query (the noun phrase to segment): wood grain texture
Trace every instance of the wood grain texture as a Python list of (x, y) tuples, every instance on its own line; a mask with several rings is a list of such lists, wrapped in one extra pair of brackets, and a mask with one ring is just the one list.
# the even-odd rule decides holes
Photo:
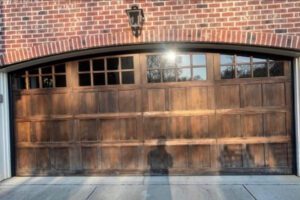
[(40, 89), (17, 91), (13, 92), (14, 104), (16, 163), (16, 175), (43, 175), (114, 174), (152, 174), (157, 172), (172, 174), (206, 174), (239, 173), (266, 174), (270, 173), (285, 174), (291, 174), (293, 166), (293, 156), (294, 150), (292, 146), (293, 131), (292, 126), (292, 86), (289, 65), (285, 64), (285, 76), (280, 77), (233, 79), (221, 79), (220, 74), (219, 53), (207, 53), (207, 81), (200, 81), (157, 83), (147, 84), (146, 65), (146, 54), (134, 55), (135, 64), (135, 75), (136, 85), (115, 85), (78, 87), (78, 77), (77, 62), (70, 62), (66, 64), (67, 77), (67, 87), (59, 89)]

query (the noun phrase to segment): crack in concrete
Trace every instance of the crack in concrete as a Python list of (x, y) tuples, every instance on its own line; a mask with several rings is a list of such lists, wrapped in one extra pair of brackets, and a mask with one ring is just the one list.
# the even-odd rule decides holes
[(90, 198), (97, 188), (97, 186), (95, 186), (93, 190), (88, 196), (86, 199), (87, 200), (91, 199)]
[(242, 185), (247, 192), (252, 196), (254, 200), (258, 200), (257, 199), (250, 191), (243, 183)]

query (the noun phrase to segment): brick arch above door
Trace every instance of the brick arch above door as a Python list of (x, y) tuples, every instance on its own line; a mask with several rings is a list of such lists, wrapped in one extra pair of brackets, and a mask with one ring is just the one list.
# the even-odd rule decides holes
[(260, 32), (253, 32), (233, 30), (198, 29), (160, 29), (156, 30), (147, 30), (143, 31), (141, 36), (137, 38), (134, 37), (130, 31), (103, 34), (99, 35), (91, 35), (72, 37), (67, 39), (33, 45), (31, 47), (7, 51), (4, 54), (0, 55), (0, 66), (4, 66), (45, 57), (76, 51), (94, 48), (138, 44), (174, 42), (184, 42), (191, 43), (196, 42), (216, 44), (243, 45), (257, 47), (277, 48), (296, 51), (300, 51), (300, 36), (293, 35), (279, 34)]

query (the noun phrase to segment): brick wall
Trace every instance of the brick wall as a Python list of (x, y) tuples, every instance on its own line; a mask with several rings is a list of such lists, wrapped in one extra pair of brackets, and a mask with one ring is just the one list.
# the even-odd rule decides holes
[[(134, 43), (173, 41), (195, 41), (258, 45), (288, 48), (300, 50), (300, 0), (2, 0), (0, 4), (1, 14), (0, 29), (0, 55), (0, 64), (8, 64), (53, 54), (87, 48)], [(137, 39), (132, 36), (125, 11), (133, 4), (137, 4), (144, 9), (145, 19), (142, 36)]]

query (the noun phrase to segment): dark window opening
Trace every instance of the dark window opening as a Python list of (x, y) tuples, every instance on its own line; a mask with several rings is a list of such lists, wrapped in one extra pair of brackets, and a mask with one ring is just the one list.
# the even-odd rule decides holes
[(66, 87), (66, 76), (64, 75), (56, 75), (55, 77), (55, 81), (56, 85), (54, 86), (59, 87)]
[(54, 66), (55, 72), (56, 73), (65, 73), (66, 71), (65, 64), (59, 64)]
[(42, 88), (52, 88), (53, 86), (53, 80), (52, 76), (42, 76)]
[(120, 83), (119, 80), (119, 72), (109, 72), (108, 75), (108, 84), (111, 85), (119, 84)]
[(41, 68), (42, 75), (43, 74), (52, 74), (52, 67), (50, 66), (46, 67)]
[(36, 89), (49, 88), (62, 87), (66, 87), (66, 67), (64, 63), (63, 64), (51, 65), (23, 71), (21, 74), (19, 72), (15, 77), (16, 89)]
[[(88, 71), (86, 71), (87, 68), (82, 66), (85, 66), (91, 61), (83, 61), (79, 62), (78, 67), (79, 69), (81, 65), (81, 72), (78, 68), (79, 73), (79, 86), (94, 86), (109, 85), (130, 84), (134, 84), (134, 61), (133, 56), (128, 56), (126, 57), (119, 57), (101, 58), (93, 59), (91, 60), (92, 68), (88, 68)], [(85, 69), (85, 71), (82, 70)]]
[(270, 76), (283, 76), (284, 74), (284, 63), (282, 62), (271, 62), (270, 64), (269, 62), (270, 72)]
[(39, 70), (37, 69), (32, 69), (28, 71), (28, 74), (31, 75), (38, 75), (39, 74)]
[(93, 71), (104, 71), (105, 70), (105, 66), (104, 59), (96, 59), (98, 60), (93, 60)]
[(124, 69), (133, 69), (134, 67), (133, 61), (133, 57), (122, 57), (121, 60), (121, 68)]
[(29, 77), (29, 88), (32, 89), (39, 88), (40, 87), (39, 82), (39, 77), (37, 76), (33, 77)]
[(94, 75), (93, 73), (94, 85), (105, 85), (105, 74), (103, 73), (95, 73)]
[(119, 58), (108, 58), (107, 61), (107, 70), (118, 70), (119, 62)]
[(16, 79), (16, 87), (19, 89), (26, 89), (26, 81), (25, 77), (20, 77)]
[(79, 74), (79, 85), (82, 86), (90, 86), (91, 84), (91, 79), (90, 74)]
[(132, 72), (122, 72), (122, 83), (125, 84), (133, 84), (134, 82), (134, 73)]
[(80, 61), (79, 63), (78, 70), (80, 72), (85, 72), (90, 71), (90, 61), (88, 60), (84, 61)]

